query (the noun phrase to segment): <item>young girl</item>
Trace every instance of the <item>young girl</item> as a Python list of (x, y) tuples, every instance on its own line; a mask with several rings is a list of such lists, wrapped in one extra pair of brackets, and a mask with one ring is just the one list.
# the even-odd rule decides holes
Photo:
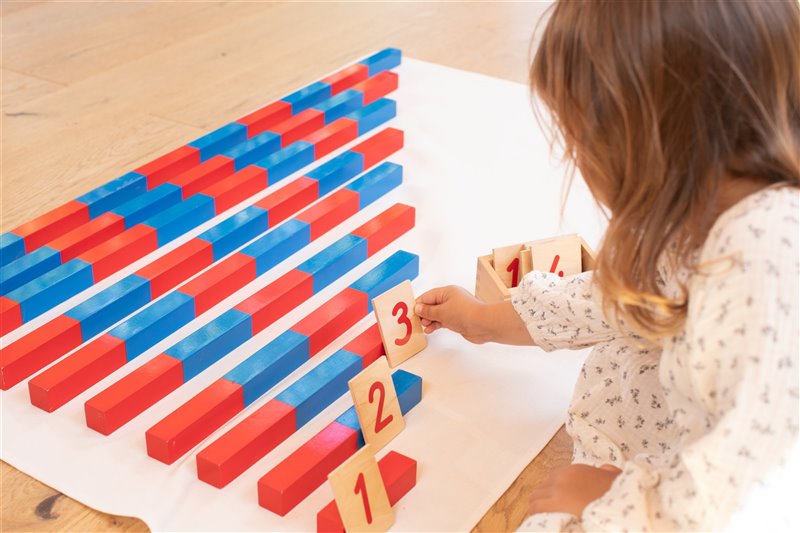
[(731, 526), (731, 517), (766, 479), (785, 468), (798, 436), (798, 278), (800, 274), (800, 9), (796, 2), (632, 0), (626, 3), (558, 1), (545, 29), (531, 69), (531, 88), (550, 111), (568, 160), (574, 164), (610, 218), (594, 271), (566, 278), (535, 271), (526, 276), (511, 303), (483, 304), (459, 287), (437, 288), (419, 296), (417, 310), (428, 333), (447, 327), (471, 341), (535, 345), (546, 350), (594, 346), (578, 378), (566, 425), (574, 443), (574, 465), (558, 470), (531, 495), (530, 516), (524, 528), (604, 530), (716, 530)]

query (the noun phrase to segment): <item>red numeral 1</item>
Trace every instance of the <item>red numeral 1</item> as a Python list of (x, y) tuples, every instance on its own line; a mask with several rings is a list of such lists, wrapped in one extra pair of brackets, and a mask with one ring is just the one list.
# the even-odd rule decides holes
[(512, 273), (512, 279), (511, 288), (518, 286), (519, 276), (519, 269), (520, 259), (516, 257), (508, 266), (506, 270)]
[(365, 479), (363, 473), (359, 473), (356, 483), (354, 491), (355, 495), (361, 494), (364, 507), (367, 524), (372, 524), (372, 515), (369, 503), (369, 500), (366, 488), (366, 484)]
[(406, 326), (406, 334), (402, 337), (394, 341), (396, 345), (401, 346), (406, 344), (410, 339), (412, 335), (412, 324), (408, 315), (409, 310), (407, 304), (401, 301), (396, 304), (392, 312), (392, 316), (397, 316), (398, 324)]

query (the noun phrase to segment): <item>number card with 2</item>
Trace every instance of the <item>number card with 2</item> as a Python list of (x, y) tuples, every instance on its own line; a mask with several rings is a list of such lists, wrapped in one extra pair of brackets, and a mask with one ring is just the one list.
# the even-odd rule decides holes
[(328, 475), (333, 490), (337, 507), (347, 532), (385, 532), (393, 525), (395, 518), (379, 468), (375, 459), (372, 446), (368, 444)]
[(354, 405), (365, 441), (372, 446), (376, 452), (403, 430), (405, 425), (389, 367), (386, 358), (381, 357), (348, 382)]
[(415, 303), (411, 282), (407, 280), (373, 299), (373, 306), (388, 360), (391, 366), (395, 367), (424, 349), (428, 344), (419, 318), (413, 311)]

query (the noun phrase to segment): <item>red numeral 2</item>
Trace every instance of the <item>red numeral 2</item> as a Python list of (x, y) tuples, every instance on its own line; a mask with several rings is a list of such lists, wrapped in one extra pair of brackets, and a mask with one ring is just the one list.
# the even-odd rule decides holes
[(361, 494), (364, 507), (367, 524), (372, 524), (372, 515), (369, 503), (369, 499), (367, 494), (365, 478), (363, 473), (359, 473), (356, 483), (354, 491), (355, 495)]
[(515, 287), (518, 285), (520, 258), (515, 258), (508, 266), (506, 270), (512, 273), (512, 279), (511, 288)]
[(401, 301), (397, 303), (393, 309), (392, 314), (393, 317), (397, 317), (398, 324), (406, 326), (406, 332), (404, 336), (395, 340), (395, 344), (399, 346), (405, 345), (410, 339), (412, 335), (412, 324), (408, 315), (409, 309), (407, 304)]
[(374, 394), (376, 391), (379, 393), (377, 413), (375, 428), (375, 433), (378, 433), (392, 422), (393, 418), (391, 414), (387, 417), (383, 419), (383, 413), (385, 397), (386, 394), (383, 382), (377, 381), (370, 387), (368, 400), (370, 404), (374, 402)]

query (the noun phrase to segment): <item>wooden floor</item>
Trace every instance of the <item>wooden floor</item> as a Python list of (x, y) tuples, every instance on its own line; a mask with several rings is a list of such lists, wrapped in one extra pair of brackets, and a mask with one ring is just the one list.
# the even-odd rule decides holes
[[(4, 231), (69, 200), (174, 147), (187, 142), (376, 49), (391, 46), (401, 48), (405, 55), (524, 83), (532, 33), (547, 5), (542, 3), (431, 4), (427, 3), (207, 3), (157, 2), (66, 3), (1, 1), (0, 26), (2, 49), (0, 115), (1, 226)], [(67, 498), (3, 463), (0, 472), (0, 531), (145, 531), (142, 521), (101, 514)], [(554, 466), (569, 462), (571, 444), (563, 429), (478, 525), (480, 531), (514, 530), (524, 516), (529, 488)]]

